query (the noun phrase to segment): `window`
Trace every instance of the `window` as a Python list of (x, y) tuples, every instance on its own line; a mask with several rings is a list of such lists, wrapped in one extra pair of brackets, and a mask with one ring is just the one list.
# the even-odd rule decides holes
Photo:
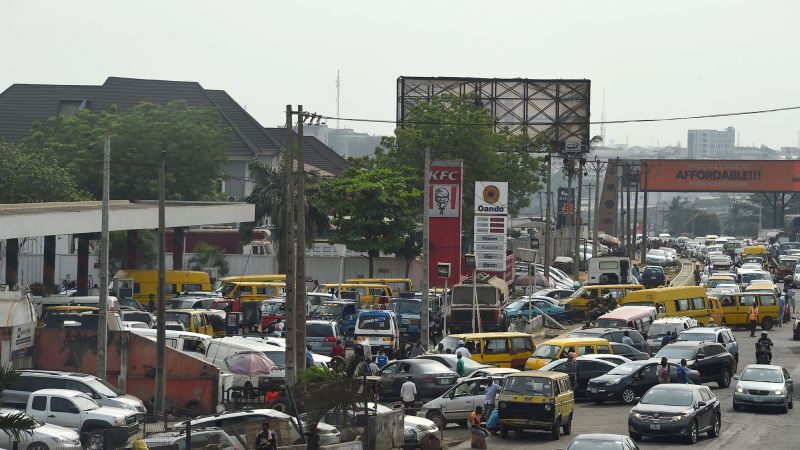
[(689, 300), (687, 299), (678, 299), (680, 300), (675, 300), (675, 306), (677, 311), (685, 311), (689, 310)]
[(182, 286), (182, 290), (185, 291), (202, 291), (202, 285), (200, 284), (190, 284), (184, 283)]
[(583, 361), (583, 366), (582, 371), (588, 371), (594, 373), (604, 373), (608, 371), (608, 365), (597, 361)]
[(178, 288), (176, 284), (167, 284), (166, 287), (166, 293), (171, 294), (178, 292)]
[(776, 303), (775, 297), (770, 295), (761, 295), (763, 296), (758, 296), (759, 300), (759, 304), (762, 306), (774, 306)]
[(693, 298), (692, 301), (692, 309), (697, 310), (701, 310), (706, 309), (705, 303), (705, 299), (701, 298)]
[(712, 400), (712, 395), (709, 390), (708, 392), (706, 389), (700, 389), (700, 393), (702, 400), (708, 402)]
[(727, 343), (727, 337), (724, 333), (720, 333), (717, 337), (717, 342), (721, 344), (723, 344)]
[(79, 110), (86, 109), (90, 109), (91, 103), (85, 100), (63, 100), (59, 102), (59, 107), (58, 114), (64, 116), (72, 116), (76, 114)]
[(390, 364), (385, 367), (382, 373), (387, 374), (393, 374), (398, 372), (399, 367), (399, 363), (393, 363), (395, 364)]
[(484, 352), (486, 354), (497, 354), (508, 353), (508, 341), (503, 338), (496, 338), (494, 339), (486, 339), (486, 346)]
[(593, 346), (589, 345), (585, 346), (579, 346), (578, 349), (578, 354), (581, 355), (593, 354), (595, 353), (594, 348)]
[(511, 340), (512, 348), (512, 352), (515, 353), (528, 352), (532, 351), (532, 347), (530, 338), (524, 337), (520, 337), (518, 338), (512, 338)]
[(399, 372), (402, 373), (409, 373), (411, 369), (411, 365), (408, 363), (401, 363), (399, 368)]
[(641, 334), (637, 332), (629, 332), (629, 336), (630, 336), (634, 343), (640, 343), (644, 341), (644, 340)]
[(43, 396), (35, 396), (32, 402), (32, 409), (34, 410), (41, 411), (45, 411), (46, 409), (47, 397)]
[(725, 296), (724, 295), (721, 299), (721, 303), (722, 307), (732, 307), (736, 306), (736, 304), (735, 297)]
[(624, 291), (621, 289), (611, 289), (610, 291), (612, 299), (618, 300), (623, 297), (624, 297)]
[(96, 397), (94, 391), (88, 386), (84, 383), (72, 380), (66, 380), (66, 389), (74, 390), (88, 394), (89, 396)]
[(134, 285), (134, 292), (135, 294), (139, 294), (141, 292), (141, 288), (140, 283), (135, 282)]
[(608, 346), (604, 345), (598, 345), (597, 348), (597, 353), (600, 354), (610, 354), (611, 352)]
[(57, 397), (51, 397), (50, 404), (50, 409), (52, 412), (69, 413), (76, 414), (77, 407), (69, 400)]
[(744, 295), (739, 297), (739, 305), (742, 306), (749, 306), (747, 307), (754, 305), (755, 301), (755, 296), (751, 295)]
[(786, 380), (792, 379), (791, 378), (788, 372), (785, 368), (782, 369), (784, 378)]

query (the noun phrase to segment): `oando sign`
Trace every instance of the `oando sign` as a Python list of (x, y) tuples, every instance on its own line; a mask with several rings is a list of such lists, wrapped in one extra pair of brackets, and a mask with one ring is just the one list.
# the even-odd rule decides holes
[(474, 212), (478, 214), (503, 215), (508, 215), (508, 182), (489, 182), (475, 181), (475, 195)]

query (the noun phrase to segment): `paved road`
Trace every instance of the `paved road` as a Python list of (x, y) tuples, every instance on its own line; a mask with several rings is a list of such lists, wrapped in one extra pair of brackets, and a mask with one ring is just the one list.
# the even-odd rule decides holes
[[(747, 410), (735, 413), (732, 407), (732, 396), (735, 380), (728, 389), (720, 389), (714, 384), (707, 384), (722, 403), (722, 429), (720, 437), (712, 439), (703, 434), (694, 448), (708, 449), (744, 449), (748, 448), (777, 449), (796, 449), (800, 447), (797, 435), (797, 425), (800, 421), (800, 406), (784, 415), (776, 411)], [(596, 432), (627, 434), (627, 420), (630, 407), (617, 404), (597, 404), (581, 402), (577, 405), (573, 425), (573, 434)], [(800, 379), (800, 341), (791, 341), (791, 323), (775, 329), (769, 335), (776, 344), (773, 353), (773, 363), (786, 367), (790, 374)], [(559, 442), (551, 441), (546, 433), (529, 432), (520, 437), (510, 434), (510, 439), (505, 440), (492, 436), (488, 442), (490, 449), (547, 449), (566, 448), (571, 439), (563, 436)], [(739, 372), (748, 364), (755, 362), (754, 347), (755, 338), (749, 338), (749, 332), (737, 330), (735, 333), (741, 349)], [(639, 447), (652, 449), (683, 446), (683, 442), (660, 439), (644, 438)], [(468, 436), (465, 429), (455, 428), (451, 425), (446, 432), (452, 437), (463, 435), (465, 440)], [(468, 442), (454, 448), (469, 448)]]

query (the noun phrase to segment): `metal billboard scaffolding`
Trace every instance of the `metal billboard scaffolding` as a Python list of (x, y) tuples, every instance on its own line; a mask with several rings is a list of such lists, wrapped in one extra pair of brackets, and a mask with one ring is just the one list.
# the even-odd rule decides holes
[(397, 78), (397, 107), (396, 118), (398, 127), (403, 127), (409, 113), (415, 106), (432, 100), (435, 96), (448, 94), (463, 97), (474, 97), (477, 103), (486, 108), (497, 120), (494, 131), (500, 131), (506, 127), (512, 134), (543, 135), (552, 143), (555, 151), (560, 152), (588, 153), (590, 138), (590, 80), (565, 80), (561, 79), (541, 80), (522, 78), (402, 77)]

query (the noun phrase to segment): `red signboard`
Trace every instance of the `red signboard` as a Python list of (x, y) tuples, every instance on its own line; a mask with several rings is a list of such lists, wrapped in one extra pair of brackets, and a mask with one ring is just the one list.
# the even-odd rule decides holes
[(680, 192), (800, 192), (800, 161), (788, 160), (776, 161), (748, 160), (642, 160), (641, 170), (643, 187), (650, 191)]
[(444, 286), (445, 280), (436, 276), (437, 263), (451, 263), (451, 270), (447, 285), (452, 286), (460, 282), (461, 268), (461, 234), (462, 226), (461, 222), (462, 196), (462, 161), (432, 161), (430, 169), (431, 174), (427, 196), (427, 206), (429, 213), (429, 286)]

